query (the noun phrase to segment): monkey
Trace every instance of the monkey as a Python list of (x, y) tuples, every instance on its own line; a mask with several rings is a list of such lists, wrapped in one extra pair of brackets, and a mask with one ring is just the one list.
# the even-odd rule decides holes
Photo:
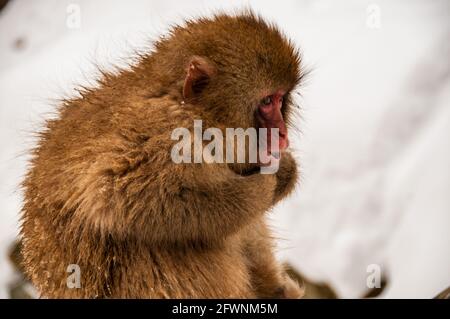
[[(289, 149), (287, 127), (293, 126), (293, 93), (302, 80), (301, 57), (298, 50), (277, 27), (251, 11), (236, 14), (218, 13), (212, 16), (189, 20), (172, 28), (168, 35), (157, 40), (150, 52), (140, 53), (135, 64), (113, 72), (104, 72), (95, 87), (80, 89), (79, 96), (63, 100), (57, 111), (58, 117), (46, 120), (45, 129), (40, 132), (23, 182), (24, 202), (21, 215), (22, 250), (25, 270), (41, 297), (50, 298), (300, 298), (303, 292), (299, 284), (290, 278), (274, 255), (274, 240), (266, 221), (267, 215), (276, 204), (294, 191), (298, 178), (297, 163)], [(262, 163), (174, 163), (170, 156), (175, 141), (171, 139), (171, 132), (178, 127), (191, 128), (195, 119), (201, 119), (206, 127), (275, 128), (279, 130), (279, 168), (275, 174), (260, 174)], [(68, 277), (72, 277), (73, 264), (78, 268), (78, 285), (68, 285)]]

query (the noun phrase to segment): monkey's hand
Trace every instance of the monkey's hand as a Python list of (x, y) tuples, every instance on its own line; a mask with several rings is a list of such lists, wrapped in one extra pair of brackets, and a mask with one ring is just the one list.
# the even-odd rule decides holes
[(275, 204), (290, 194), (294, 190), (298, 177), (297, 164), (290, 152), (282, 152), (278, 170), (276, 174), (276, 178), (277, 182), (275, 190), (274, 199), (274, 204)]
[(277, 297), (284, 299), (299, 299), (303, 297), (304, 295), (304, 289), (301, 288), (297, 282), (292, 279), (286, 274), (284, 279), (283, 286), (280, 288), (279, 293)]

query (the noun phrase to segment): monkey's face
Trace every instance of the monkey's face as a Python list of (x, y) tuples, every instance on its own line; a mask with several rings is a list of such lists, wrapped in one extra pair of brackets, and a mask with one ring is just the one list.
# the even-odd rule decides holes
[[(251, 129), (267, 129), (266, 138), (269, 150), (273, 143), (270, 130), (277, 129), (279, 134), (278, 149), (283, 150), (289, 146), (288, 128), (292, 123), (291, 95), (301, 80), (300, 55), (296, 49), (275, 26), (250, 13), (235, 17), (217, 15), (214, 19), (188, 23), (186, 27), (174, 31), (173, 46), (170, 58), (175, 61), (180, 51), (184, 52), (181, 62), (184, 75), (183, 96), (184, 101), (197, 106), (201, 113), (218, 127)], [(172, 69), (176, 70), (178, 62), (167, 61), (168, 65), (175, 65)], [(182, 42), (182, 46), (175, 45)]]
[(206, 80), (202, 79), (203, 91), (201, 98), (201, 105), (214, 113), (216, 119), (221, 121), (229, 127), (254, 128), (278, 128), (280, 135), (280, 147), (284, 148), (288, 146), (287, 127), (293, 124), (291, 120), (292, 109), (292, 94), (298, 85), (301, 78), (299, 59), (294, 49), (280, 36), (279, 43), (273, 44), (265, 43), (269, 48), (259, 45), (251, 50), (247, 47), (237, 48), (241, 53), (238, 57), (229, 55), (226, 60), (231, 61), (229, 65), (220, 65), (217, 56), (208, 57), (215, 69), (215, 74)]

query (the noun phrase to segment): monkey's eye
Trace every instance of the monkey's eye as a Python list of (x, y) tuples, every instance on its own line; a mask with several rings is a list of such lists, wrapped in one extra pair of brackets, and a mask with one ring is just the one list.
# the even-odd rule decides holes
[(268, 96), (264, 98), (261, 102), (262, 105), (268, 105), (272, 104), (272, 97), (270, 96)]

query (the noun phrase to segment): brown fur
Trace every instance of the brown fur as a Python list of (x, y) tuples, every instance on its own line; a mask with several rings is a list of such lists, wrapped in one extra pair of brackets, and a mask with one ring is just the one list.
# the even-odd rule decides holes
[[(302, 291), (286, 275), (273, 256), (271, 236), (264, 220), (266, 212), (294, 189), (297, 175), (295, 162), (289, 152), (282, 155), (280, 171), (275, 175), (243, 174), (244, 167), (230, 167), (225, 164), (174, 164), (170, 157), (170, 151), (175, 142), (169, 136), (176, 127), (192, 128), (194, 119), (202, 119), (205, 127), (254, 127), (253, 113), (260, 92), (282, 87), (291, 91), (300, 81), (299, 57), (295, 50), (276, 28), (250, 13), (237, 16), (219, 15), (211, 19), (201, 19), (173, 29), (170, 36), (157, 42), (154, 52), (140, 56), (138, 64), (114, 74), (105, 74), (96, 88), (83, 91), (81, 97), (65, 101), (60, 109), (58, 119), (50, 121), (41, 136), (24, 183), (25, 195), (22, 231), (26, 271), (42, 296), (55, 298), (66, 297), (158, 298), (299, 297)], [(217, 71), (194, 101), (182, 105), (183, 83), (191, 56), (203, 56), (213, 63)], [(81, 288), (69, 289), (66, 285), (68, 264), (78, 264), (81, 269)], [(283, 109), (285, 118), (289, 121), (290, 100)]]

